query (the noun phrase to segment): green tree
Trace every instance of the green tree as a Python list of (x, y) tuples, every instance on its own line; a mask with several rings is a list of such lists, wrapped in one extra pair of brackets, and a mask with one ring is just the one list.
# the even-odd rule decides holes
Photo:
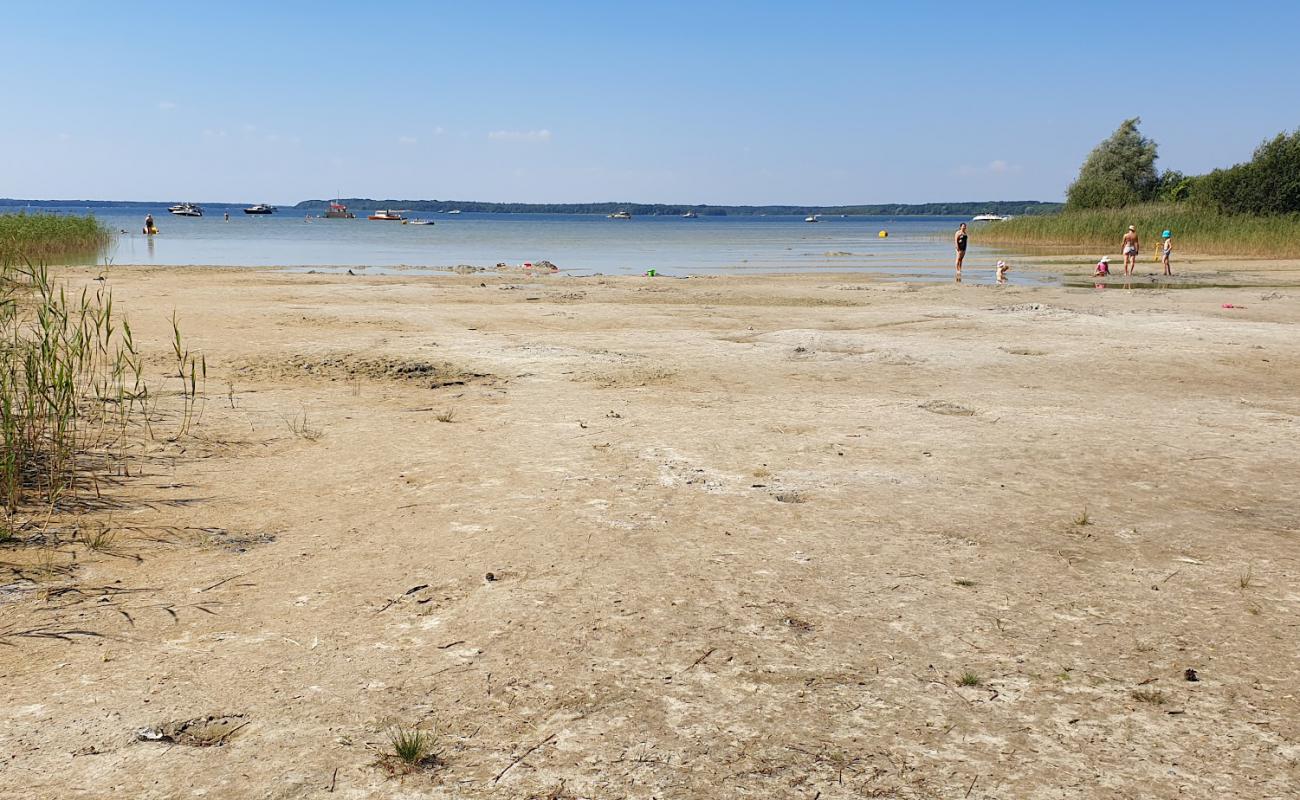
[(1225, 169), (1218, 169), (1197, 180), (1194, 195), (1197, 199), (1210, 203), (1229, 213), (1272, 215), (1300, 212), (1300, 129), (1290, 134), (1283, 133), (1261, 144), (1255, 151), (1251, 161)]
[(1176, 170), (1167, 170), (1160, 175), (1156, 193), (1157, 200), (1175, 203), (1187, 200), (1191, 195), (1195, 179)]
[(1138, 129), (1140, 118), (1132, 118), (1124, 121), (1114, 133), (1095, 148), (1084, 162), (1077, 178), (1067, 191), (1067, 207), (1074, 209), (1103, 208), (1117, 208), (1148, 201), (1154, 198), (1160, 181), (1155, 168), (1157, 149), (1155, 142), (1142, 136)]

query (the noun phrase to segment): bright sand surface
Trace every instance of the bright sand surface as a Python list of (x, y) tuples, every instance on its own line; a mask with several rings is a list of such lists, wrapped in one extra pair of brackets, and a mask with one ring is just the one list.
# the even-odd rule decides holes
[[(165, 394), (138, 475), (105, 487), (101, 508), (61, 525), (117, 529), (110, 547), (5, 548), (0, 605), (0, 797), (259, 798), (1288, 798), (1300, 783), (1300, 447), (1300, 274), (1295, 263), (1240, 262), (1230, 277), (1264, 286), (1170, 290), (887, 283), (844, 275), (688, 279), (292, 275), (263, 270), (112, 268), (106, 281), (150, 357), (149, 376)], [(196, 426), (175, 442), (178, 381), (166, 379), (173, 308), (190, 348), (206, 355), (209, 377)], [(384, 757), (392, 724), (435, 729), (440, 765), (404, 774)], [(208, 716), (229, 716), (175, 744), (136, 741), (136, 731)], [(42, 579), (33, 566), (68, 566), (73, 574)], [(79, 631), (67, 641), (15, 633)]]

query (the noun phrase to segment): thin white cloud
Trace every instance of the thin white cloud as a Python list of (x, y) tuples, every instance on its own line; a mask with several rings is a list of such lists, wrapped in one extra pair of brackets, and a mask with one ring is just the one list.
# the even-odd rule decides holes
[(406, 145), (412, 145), (417, 143), (418, 141), (416, 137), (402, 135), (398, 139), (399, 144)]
[(957, 174), (964, 177), (992, 175), (1001, 175), (1019, 173), (1023, 169), (1021, 165), (1013, 164), (1001, 159), (996, 159), (983, 166), (977, 166), (963, 165), (957, 169)]
[(521, 131), (517, 130), (500, 130), (487, 133), (489, 139), (497, 141), (528, 142), (549, 142), (553, 134), (547, 129)]
[(442, 135), (447, 131), (441, 126), (437, 126), (432, 130), (433, 135), (438, 136)]
[(158, 102), (158, 109), (165, 111), (169, 111), (178, 108), (178, 106), (175, 102), (164, 100)]

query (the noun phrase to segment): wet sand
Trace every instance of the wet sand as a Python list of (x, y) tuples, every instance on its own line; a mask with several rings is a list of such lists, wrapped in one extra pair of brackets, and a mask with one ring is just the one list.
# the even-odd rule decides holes
[[(173, 308), (191, 348), (207, 356), (206, 396), (192, 432), (169, 443), (178, 404), (167, 396), (137, 475), (105, 490), (106, 508), (74, 522), (120, 531), (107, 550), (66, 543), (51, 558), (76, 571), (39, 582), (0, 578), (0, 795), (36, 797), (858, 798), (1284, 798), (1300, 783), (1300, 511), (1296, 511), (1300, 291), (1296, 264), (1199, 265), (1196, 280), (1271, 285), (1173, 290), (886, 283), (858, 276), (671, 279), (289, 275), (264, 270), (112, 268), (106, 279), (164, 391)], [(403, 774), (384, 756), (393, 724), (435, 729), (440, 765)], [(216, 733), (175, 744), (136, 741), (136, 731), (214, 715)], [(46, 559), (31, 549), (0, 551), (6, 564)], [(71, 641), (14, 634), (65, 631)]]

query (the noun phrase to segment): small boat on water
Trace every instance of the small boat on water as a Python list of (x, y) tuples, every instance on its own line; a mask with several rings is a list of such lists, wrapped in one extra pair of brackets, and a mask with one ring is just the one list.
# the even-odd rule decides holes
[(804, 222), (809, 223), (815, 223), (820, 222), (820, 214), (813, 214), (805, 217)]
[(629, 211), (621, 210), (607, 215), (607, 219), (631, 220), (632, 216)]
[(355, 214), (349, 211), (347, 206), (339, 202), (331, 202), (328, 209), (324, 215), (325, 219), (355, 219)]
[(184, 203), (179, 203), (168, 208), (169, 213), (179, 216), (194, 217), (200, 217), (204, 214), (201, 207), (193, 203), (186, 202)]
[(1002, 221), (1012, 218), (1009, 216), (1003, 216), (995, 214), (985, 213), (987, 214), (981, 214), (973, 217), (972, 221), (977, 222), (981, 222)]
[(428, 225), (430, 226), (435, 224), (434, 220), (422, 219), (411, 219), (403, 221), (403, 224), (416, 225)]
[(368, 217), (369, 220), (388, 221), (396, 221), (405, 222), (406, 218), (403, 215), (403, 210), (377, 210)]
[(686, 213), (682, 214), (682, 218), (691, 219), (698, 218), (698, 214), (693, 210), (688, 210)]
[(269, 215), (275, 213), (277, 209), (273, 206), (259, 203), (243, 209), (243, 212), (248, 215)]
[(460, 214), (463, 212), (459, 209), (454, 209), (447, 212), (449, 214)]

